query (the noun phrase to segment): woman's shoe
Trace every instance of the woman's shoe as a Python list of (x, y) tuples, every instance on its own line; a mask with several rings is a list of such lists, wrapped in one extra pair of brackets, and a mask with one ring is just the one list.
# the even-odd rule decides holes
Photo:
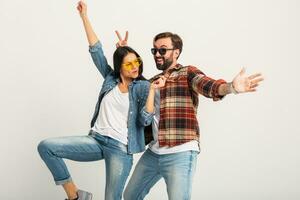
[[(71, 200), (92, 200), (92, 193), (85, 191), (81, 190), (78, 190), (77, 193), (77, 198)], [(68, 200), (67, 198), (66, 200)]]

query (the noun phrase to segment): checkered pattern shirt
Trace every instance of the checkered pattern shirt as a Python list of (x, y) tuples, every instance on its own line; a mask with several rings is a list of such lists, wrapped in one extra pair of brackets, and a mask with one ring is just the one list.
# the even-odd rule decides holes
[[(175, 146), (194, 140), (199, 140), (200, 133), (197, 118), (198, 98), (198, 94), (211, 98), (215, 101), (222, 99), (224, 97), (218, 94), (218, 89), (220, 85), (226, 83), (223, 79), (215, 80), (207, 76), (194, 66), (183, 66), (178, 64), (165, 75), (167, 78), (165, 86), (160, 89), (160, 112), (158, 136), (159, 146), (168, 146), (170, 147)], [(149, 82), (152, 82), (163, 73), (161, 73), (153, 77)]]

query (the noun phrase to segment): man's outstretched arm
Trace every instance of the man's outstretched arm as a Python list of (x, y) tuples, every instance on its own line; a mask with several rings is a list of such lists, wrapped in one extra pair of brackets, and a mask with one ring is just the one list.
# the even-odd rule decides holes
[(227, 82), (221, 79), (216, 80), (207, 76), (201, 71), (195, 67), (191, 66), (188, 69), (188, 75), (189, 83), (194, 91), (205, 96), (206, 97), (211, 98), (215, 101), (221, 100), (224, 96), (231, 93), (235, 93), (235, 94), (239, 93), (252, 92), (256, 91), (256, 88), (263, 79), (262, 75), (259, 73), (249, 76), (245, 76), (245, 69), (242, 69), (240, 73), (235, 77), (232, 82)]
[(240, 93), (252, 92), (256, 91), (256, 89), (260, 82), (264, 80), (264, 79), (262, 76), (262, 74), (258, 73), (248, 76), (245, 73), (245, 68), (243, 68), (239, 73), (233, 80), (233, 81), (229, 83), (225, 83), (220, 86), (218, 90), (219, 95), (224, 96), (231, 93), (237, 94)]

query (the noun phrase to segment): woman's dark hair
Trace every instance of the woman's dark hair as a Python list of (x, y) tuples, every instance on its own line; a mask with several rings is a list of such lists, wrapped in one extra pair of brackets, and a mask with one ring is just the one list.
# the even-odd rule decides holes
[[(114, 73), (116, 77), (118, 77), (122, 82), (120, 75), (120, 71), (122, 66), (123, 60), (129, 53), (131, 53), (135, 54), (137, 58), (141, 58), (140, 56), (135, 50), (128, 46), (124, 46), (122, 47), (118, 47), (115, 51), (113, 55)], [(144, 80), (146, 79), (142, 76), (143, 68), (143, 61), (141, 61), (141, 65), (139, 67), (138, 78), (137, 76), (136, 80)]]

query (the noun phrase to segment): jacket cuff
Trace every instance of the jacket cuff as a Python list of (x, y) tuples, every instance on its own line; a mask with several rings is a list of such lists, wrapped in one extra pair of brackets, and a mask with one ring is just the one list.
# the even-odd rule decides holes
[(94, 52), (99, 51), (97, 50), (102, 49), (102, 45), (100, 41), (96, 42), (94, 45), (90, 46), (89, 47), (89, 52), (92, 52), (90, 53)]
[(154, 112), (150, 113), (146, 111), (145, 106), (144, 106), (141, 113), (142, 116), (141, 116), (144, 121), (144, 124), (145, 126), (150, 125), (153, 119), (153, 115), (154, 116), (156, 112), (155, 113), (155, 109), (154, 108)]

